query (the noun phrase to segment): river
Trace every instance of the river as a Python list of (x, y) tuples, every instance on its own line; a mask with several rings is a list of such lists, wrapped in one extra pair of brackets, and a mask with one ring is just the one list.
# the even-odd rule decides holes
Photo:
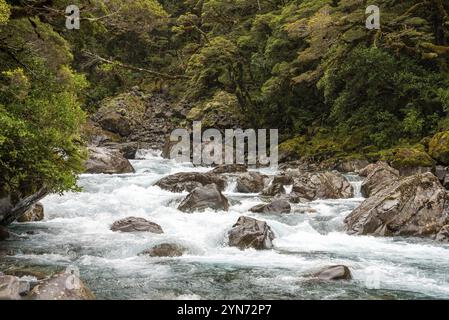
[[(69, 267), (79, 268), (81, 277), (99, 299), (424, 299), (449, 298), (449, 246), (422, 239), (382, 238), (363, 236), (351, 236), (344, 233), (343, 219), (363, 201), (359, 193), (361, 182), (357, 176), (347, 175), (357, 192), (354, 199), (317, 201), (307, 204), (293, 205), (292, 215), (268, 215), (249, 213), (248, 209), (262, 201), (258, 194), (240, 194), (234, 192), (235, 183), (231, 179), (224, 194), (229, 198), (232, 206), (228, 212), (207, 211), (203, 213), (187, 214), (176, 210), (177, 203), (188, 193), (174, 194), (152, 186), (160, 178), (177, 172), (194, 171), (206, 172), (210, 168), (195, 168), (188, 164), (179, 164), (162, 158), (155, 152), (139, 152), (144, 160), (131, 161), (137, 173), (121, 175), (82, 175), (79, 182), (84, 192), (49, 196), (43, 201), (46, 216), (43, 222), (11, 225), (11, 230), (27, 237), (19, 241), (8, 241), (5, 246), (17, 252), (15, 256), (4, 258), (0, 265), (4, 269), (13, 266), (42, 269), (59, 270)], [(241, 215), (248, 215), (267, 222), (275, 232), (274, 249), (265, 251), (240, 250), (226, 246), (226, 233)], [(112, 232), (109, 227), (115, 221), (130, 216), (143, 217), (162, 226), (164, 234), (139, 233), (133, 234)], [(353, 273), (353, 281), (322, 282), (309, 278), (308, 274), (322, 267), (336, 264), (348, 265)], [(137, 255), (142, 251), (162, 242), (176, 242), (189, 248), (188, 254), (178, 258), (153, 258)], [(275, 174), (265, 168), (264, 173)]]

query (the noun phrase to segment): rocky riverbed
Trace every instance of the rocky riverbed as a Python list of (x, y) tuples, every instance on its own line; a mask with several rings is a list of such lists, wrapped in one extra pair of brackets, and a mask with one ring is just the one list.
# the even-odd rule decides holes
[[(48, 274), (59, 274), (67, 270), (78, 270), (83, 284), (80, 292), (67, 292), (65, 298), (130, 299), (242, 299), (361, 299), (448, 298), (449, 294), (449, 247), (443, 235), (447, 221), (445, 191), (429, 174), (411, 187), (409, 180), (391, 179), (391, 184), (366, 199), (362, 197), (362, 190), (376, 189), (369, 181), (382, 184), (382, 178), (370, 179), (353, 174), (342, 174), (330, 171), (302, 173), (295, 168), (278, 173), (270, 169), (250, 170), (240, 167), (207, 168), (175, 163), (161, 157), (158, 152), (140, 152), (136, 156), (141, 160), (131, 160), (134, 173), (118, 174), (86, 174), (79, 179), (84, 192), (47, 196), (42, 202), (45, 208), (45, 219), (37, 222), (14, 223), (8, 229), (14, 236), (1, 243), (0, 271), (17, 277), (22, 283), (46, 285)], [(431, 204), (436, 210), (431, 211), (438, 221), (426, 232), (414, 217), (430, 217), (422, 208)], [(399, 211), (404, 213), (401, 225), (385, 216)], [(365, 229), (367, 217), (379, 224)], [(39, 298), (35, 291), (24, 298)], [(385, 169), (381, 164), (374, 168), (378, 173)], [(374, 170), (363, 174), (373, 177)], [(401, 230), (417, 230), (413, 234)], [(384, 193), (391, 189), (389, 198)], [(360, 214), (360, 207), (367, 209)]]

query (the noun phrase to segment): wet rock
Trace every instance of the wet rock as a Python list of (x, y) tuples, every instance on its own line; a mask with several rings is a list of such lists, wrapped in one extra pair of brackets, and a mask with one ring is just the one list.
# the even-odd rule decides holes
[(42, 221), (44, 218), (44, 208), (42, 204), (40, 203), (36, 203), (35, 205), (19, 218), (16, 220), (21, 223), (30, 222)]
[(347, 179), (341, 174), (337, 172), (303, 172), (295, 170), (289, 170), (286, 174), (291, 176), (293, 180), (292, 194), (288, 197), (294, 202), (312, 201), (320, 199), (342, 199), (351, 198), (354, 196), (354, 192), (353, 188)]
[(436, 237), (436, 240), (442, 242), (449, 242), (449, 225), (446, 225), (440, 230)]
[(48, 193), (48, 192), (44, 187), (38, 191), (31, 194), (23, 189), (19, 194), (0, 194), (0, 225), (7, 226), (15, 221), (26, 212), (32, 208), (32, 206), (44, 198)]
[(365, 197), (369, 197), (383, 190), (389, 186), (398, 182), (399, 180), (399, 171), (390, 167), (387, 163), (383, 162), (377, 162), (379, 163), (371, 164), (359, 172), (360, 175), (366, 177), (362, 184), (361, 189), (362, 195)]
[(347, 266), (341, 265), (335, 265), (337, 266), (332, 266), (326, 267), (321, 270), (313, 275), (315, 277), (321, 280), (327, 281), (338, 280), (351, 280), (352, 278), (352, 274), (350, 270)]
[(229, 241), (229, 245), (236, 247), (242, 250), (253, 248), (259, 250), (267, 249), (271, 249), (273, 246), (272, 242), (275, 237), (273, 232), (266, 222), (261, 221), (248, 217), (242, 216), (228, 233)]
[(398, 168), (399, 174), (404, 177), (411, 176), (418, 174), (421, 174), (434, 171), (433, 170), (433, 167), (400, 167), (402, 168)]
[(0, 274), (0, 300), (20, 300), (21, 298), (19, 292), (20, 294), (20, 284), (18, 278), (11, 276)]
[(4, 228), (6, 227), (0, 226), (0, 241), (4, 241), (10, 238), (10, 234), (8, 230), (8, 229)]
[(95, 300), (95, 296), (77, 275), (73, 273), (65, 272), (67, 273), (61, 273), (53, 276), (49, 279), (45, 280), (33, 288), (29, 295), (29, 300)]
[(218, 187), (214, 183), (209, 185), (203, 186), (195, 188), (181, 203), (178, 208), (179, 210), (184, 212), (191, 213), (197, 211), (203, 211), (207, 209), (220, 210), (224, 211), (228, 211), (229, 207), (229, 202), (227, 198), (222, 194)]
[(187, 249), (177, 244), (169, 243), (164, 243), (157, 245), (150, 249), (146, 250), (141, 253), (143, 255), (147, 255), (151, 257), (178, 257), (183, 255), (187, 250)]
[(361, 170), (370, 164), (368, 160), (347, 160), (341, 162), (336, 165), (335, 169), (340, 172), (347, 173), (357, 172)]
[(158, 181), (155, 185), (160, 187), (162, 189), (177, 193), (185, 191), (192, 192), (195, 188), (205, 186), (211, 184), (215, 184), (221, 192), (224, 190), (226, 185), (226, 181), (218, 175), (207, 173), (185, 172), (168, 176)]
[(115, 150), (108, 149), (103, 147), (89, 147), (89, 159), (85, 163), (86, 173), (97, 174), (116, 174), (135, 173), (134, 169), (130, 163), (119, 151)]
[(262, 191), (262, 195), (267, 196), (273, 196), (271, 197), (282, 195), (286, 193), (286, 191), (285, 186), (289, 186), (293, 185), (294, 181), (292, 177), (290, 176), (284, 175), (280, 175), (282, 176), (277, 176), (273, 178), (273, 180), (268, 187), (267, 187)]
[(267, 177), (261, 174), (254, 172), (248, 172), (239, 176), (237, 180), (237, 192), (244, 193), (258, 193), (262, 192), (265, 186), (265, 180)]
[(275, 200), (268, 204), (261, 204), (254, 207), (250, 209), (251, 212), (260, 213), (284, 214), (292, 212), (291, 211), (291, 206), (289, 202), (285, 200), (279, 199), (280, 200)]
[(218, 166), (211, 171), (211, 173), (216, 174), (235, 173), (242, 173), (247, 172), (247, 168), (245, 165), (237, 164), (232, 164), (228, 165), (222, 165)]
[(114, 222), (112, 226), (111, 225), (111, 230), (115, 232), (149, 232), (159, 234), (163, 233), (162, 227), (157, 224), (149, 221), (143, 218), (129, 217), (124, 219)]
[(449, 223), (449, 195), (440, 183), (437, 177), (430, 173), (405, 178), (378, 191), (366, 200), (345, 219), (347, 230), (350, 234), (386, 236), (420, 236), (427, 237), (434, 236), (439, 233), (442, 228)]

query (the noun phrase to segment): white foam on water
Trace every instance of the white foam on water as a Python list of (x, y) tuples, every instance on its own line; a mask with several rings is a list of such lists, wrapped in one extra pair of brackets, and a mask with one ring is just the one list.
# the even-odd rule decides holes
[[(307, 273), (327, 265), (344, 264), (351, 268), (355, 280), (347, 286), (355, 286), (361, 296), (376, 297), (372, 290), (386, 290), (400, 296), (402, 292), (436, 298), (449, 297), (449, 246), (418, 239), (395, 239), (348, 235), (341, 230), (344, 217), (362, 202), (356, 190), (356, 198), (343, 200), (320, 200), (308, 204), (316, 213), (281, 215), (269, 215), (250, 213), (248, 209), (262, 202), (258, 195), (244, 195), (235, 192), (235, 179), (229, 182), (225, 192), (233, 205), (228, 212), (206, 211), (202, 213), (186, 214), (177, 210), (177, 206), (187, 193), (170, 193), (152, 185), (159, 179), (170, 174), (186, 171), (207, 172), (210, 168), (195, 167), (163, 159), (156, 152), (139, 153), (139, 159), (132, 162), (138, 172), (128, 175), (83, 175), (80, 180), (83, 192), (49, 196), (43, 201), (46, 212), (45, 220), (28, 226), (36, 228), (36, 234), (19, 244), (23, 252), (13, 258), (33, 264), (60, 265), (75, 264), (79, 266), (95, 289), (115, 298), (128, 297), (158, 298), (162, 297), (194, 299), (213, 297), (241, 297), (242, 291), (266, 286), (279, 297), (298, 295), (302, 298), (315, 297), (346, 298), (346, 289), (339, 284), (327, 284), (307, 292), (297, 281), (307, 281)], [(275, 234), (274, 249), (265, 251), (241, 250), (227, 246), (227, 233), (242, 214), (268, 222)], [(138, 233), (134, 234), (113, 232), (109, 229), (113, 222), (129, 216), (142, 217), (161, 225), (165, 234)], [(178, 243), (188, 248), (187, 255), (177, 258), (154, 258), (138, 255), (144, 250), (162, 242)], [(224, 273), (234, 274), (236, 271), (242, 280), (233, 287), (231, 281), (225, 294), (204, 279)], [(189, 278), (190, 288), (178, 288), (176, 280)], [(110, 277), (117, 277), (118, 281), (101, 281)], [(265, 168), (265, 173), (275, 173)]]

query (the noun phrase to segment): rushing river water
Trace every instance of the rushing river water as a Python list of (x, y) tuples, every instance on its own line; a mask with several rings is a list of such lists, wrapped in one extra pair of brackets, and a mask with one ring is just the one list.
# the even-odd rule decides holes
[[(449, 246), (425, 240), (350, 236), (343, 232), (343, 219), (364, 200), (359, 197), (354, 199), (317, 201), (307, 204), (293, 205), (292, 215), (268, 215), (249, 213), (248, 209), (261, 202), (260, 196), (235, 193), (232, 178), (225, 192), (232, 205), (229, 212), (182, 213), (176, 209), (178, 203), (187, 194), (173, 194), (151, 185), (160, 178), (177, 172), (194, 171), (206, 172), (210, 169), (177, 164), (149, 152), (145, 154), (146, 160), (131, 161), (137, 173), (124, 175), (83, 175), (79, 183), (83, 188), (83, 193), (49, 196), (43, 201), (46, 212), (45, 220), (37, 223), (12, 225), (12, 231), (26, 235), (26, 239), (6, 242), (7, 247), (19, 253), (0, 262), (0, 268), (15, 266), (58, 270), (71, 266), (79, 268), (81, 277), (96, 295), (98, 299), (392, 299), (449, 298)], [(242, 214), (266, 221), (276, 234), (273, 250), (261, 251), (249, 250), (243, 251), (226, 246), (226, 233)], [(130, 216), (142, 217), (161, 225), (165, 233), (160, 235), (148, 233), (115, 233), (109, 230), (112, 222)], [(321, 282), (306, 276), (320, 267), (343, 263), (351, 268), (354, 280), (346, 282)], [(153, 258), (137, 255), (142, 251), (162, 242), (177, 242), (189, 248), (188, 254), (179, 258)], [(347, 176), (357, 191), (362, 182), (355, 176)]]

